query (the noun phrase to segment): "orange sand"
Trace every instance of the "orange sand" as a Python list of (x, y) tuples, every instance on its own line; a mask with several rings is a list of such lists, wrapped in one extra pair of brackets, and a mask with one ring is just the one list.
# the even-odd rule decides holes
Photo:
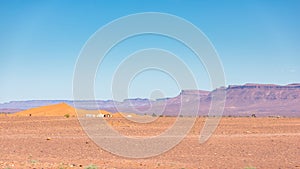
[(15, 113), (14, 116), (46, 116), (63, 116), (67, 114), (69, 114), (69, 116), (76, 116), (76, 112), (75, 108), (72, 107), (65, 103), (58, 103), (60, 104), (55, 104), (51, 105), (43, 106), (35, 108), (33, 108), (19, 112)]
[(68, 114), (71, 117), (82, 116), (86, 116), (84, 115), (89, 114), (96, 115), (100, 113), (105, 115), (109, 114), (116, 118), (126, 117), (131, 116), (131, 117), (136, 116), (135, 114), (131, 113), (117, 113), (111, 114), (113, 113), (103, 110), (88, 110), (76, 109), (69, 105), (65, 103), (58, 103), (60, 104), (56, 104), (44, 106), (33, 108), (15, 113), (16, 114), (12, 114), (12, 116), (64, 116)]

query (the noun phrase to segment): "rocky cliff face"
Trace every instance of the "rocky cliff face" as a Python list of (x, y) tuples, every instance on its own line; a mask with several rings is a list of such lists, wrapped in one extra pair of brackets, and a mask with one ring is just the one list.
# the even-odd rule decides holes
[(255, 113), (261, 115), (277, 115), (296, 116), (300, 116), (300, 84), (292, 84), (284, 86), (274, 85), (247, 84), (242, 86), (229, 86), (226, 90), (226, 106), (225, 113), (230, 114), (236, 114), (235, 111), (240, 114)]
[[(208, 114), (212, 99), (218, 90), (225, 90), (226, 94), (226, 99), (224, 113), (225, 116), (249, 116), (254, 113), (258, 116), (295, 116), (300, 117), (300, 83), (296, 83), (283, 86), (270, 84), (255, 84), (235, 85), (231, 85), (226, 88), (218, 89), (210, 92), (198, 90), (184, 90), (177, 96), (173, 98), (164, 98), (153, 101), (154, 100), (142, 99), (129, 99), (122, 102), (116, 102), (111, 100), (107, 101), (76, 101), (76, 107), (82, 109), (103, 109), (112, 112), (122, 111), (123, 112), (132, 112), (142, 114), (150, 114), (155, 113), (158, 115), (162, 114), (173, 116), (177, 116), (180, 110), (184, 111), (186, 115), (190, 115), (191, 108), (199, 103), (201, 104), (198, 113), (200, 115), (206, 115)], [(0, 110), (15, 110), (26, 109), (46, 105), (49, 103), (54, 103), (63, 102), (60, 100), (54, 101), (42, 100), (40, 101), (28, 101), (12, 102), (0, 104)], [(74, 107), (74, 101), (69, 101), (65, 100), (64, 102)]]
[(284, 101), (282, 102), (289, 101), (294, 101), (300, 98), (300, 85), (289, 85), (285, 86), (267, 85), (254, 85), (250, 84), (252, 85), (236, 86), (229, 86), (226, 91), (227, 91), (227, 99), (229, 100), (233, 100), (237, 99), (240, 100), (244, 100), (248, 102), (248, 104), (251, 103), (259, 102), (264, 101)]

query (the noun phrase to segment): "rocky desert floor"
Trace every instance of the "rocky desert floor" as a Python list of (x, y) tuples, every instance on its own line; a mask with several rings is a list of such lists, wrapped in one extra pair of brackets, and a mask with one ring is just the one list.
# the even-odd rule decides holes
[[(97, 146), (85, 133), (81, 127), (77, 118), (72, 117), (68, 118), (62, 117), (1, 117), (0, 118), (0, 168), (86, 168), (93, 165), (99, 168), (172, 168), (176, 169), (187, 168), (294, 168), (300, 168), (300, 118), (222, 118), (218, 127), (209, 140), (201, 145), (198, 140), (200, 131), (204, 125), (205, 118), (198, 118), (194, 126), (185, 138), (176, 146), (170, 150), (158, 156), (142, 159), (131, 159), (118, 156), (104, 150)], [(115, 118), (107, 119), (108, 123), (114, 128), (124, 135), (141, 136), (151, 136), (156, 135), (172, 125), (175, 119), (171, 117), (160, 117), (155, 122), (147, 124), (140, 124), (128, 121), (127, 119)]]

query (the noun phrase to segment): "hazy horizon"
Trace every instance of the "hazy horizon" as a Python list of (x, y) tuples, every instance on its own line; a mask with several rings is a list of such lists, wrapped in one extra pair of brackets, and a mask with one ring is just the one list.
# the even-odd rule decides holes
[[(19, 102), (25, 101), (116, 101), (118, 100), (108, 99), (101, 99), (95, 98), (95, 100), (94, 99), (88, 100), (89, 99), (84, 100), (80, 100), (66, 99), (62, 99), (58, 98), (54, 99), (49, 99), (46, 98), (42, 99), (31, 99), (11, 100), (0, 102), (0, 104), (2, 104), (17, 101), (21, 101)], [(179, 93), (184, 90), (181, 90), (180, 92), (173, 96), (165, 96), (161, 98), (159, 98), (153, 99), (149, 97), (136, 97), (126, 98), (129, 99), (147, 99), (153, 101), (155, 101), (157, 99), (172, 98), (177, 96), (181, 94)], [(282, 85), (278, 84), (271, 84), (253, 83), (246, 83), (241, 85), (244, 85), (250, 84), (267, 85), (275, 85), (284, 86), (294, 84), (300, 84), (300, 83), (296, 82), (295, 83), (285, 84)], [(212, 91), (216, 89), (210, 90), (192, 89), (186, 89), (189, 90), (199, 90), (207, 92), (211, 92)], [(228, 88), (230, 85), (237, 86), (234, 84), (230, 84), (224, 87)], [(125, 98), (124, 100), (119, 101), (117, 102), (122, 102), (126, 100)], [(240, 86), (239, 84), (238, 86)]]

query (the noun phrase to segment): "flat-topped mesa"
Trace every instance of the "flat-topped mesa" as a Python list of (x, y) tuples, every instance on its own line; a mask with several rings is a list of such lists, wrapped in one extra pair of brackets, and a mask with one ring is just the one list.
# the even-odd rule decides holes
[(287, 89), (300, 88), (300, 84), (298, 83), (291, 84), (287, 85), (283, 85), (267, 84), (256, 84), (248, 83), (244, 85), (229, 85), (227, 89)]
[(150, 99), (144, 98), (127, 98), (129, 99), (124, 99), (123, 102), (128, 101), (146, 101)]
[(286, 86), (290, 86), (298, 88), (300, 87), (300, 83), (291, 83), (293, 84), (289, 84)]
[(207, 96), (210, 92), (209, 91), (199, 90), (182, 90), (180, 94), (181, 95), (196, 95), (203, 96), (203, 95)]
[[(111, 112), (118, 112), (120, 107), (123, 112), (130, 112), (138, 114), (144, 114), (145, 111), (152, 111), (155, 113), (164, 106), (164, 113), (167, 115), (172, 115), (177, 116), (182, 107), (183, 103), (186, 103), (191, 106), (185, 106), (184, 110), (188, 112), (193, 105), (197, 105), (200, 98), (201, 103), (201, 107), (199, 111), (200, 115), (205, 115), (208, 111), (210, 107), (212, 99), (223, 99), (226, 90), (226, 101), (224, 114), (229, 115), (248, 115), (254, 112), (260, 116), (277, 115), (295, 117), (300, 117), (300, 83), (296, 83), (285, 85), (263, 84), (253, 84), (249, 83), (244, 85), (231, 85), (227, 87), (220, 87), (210, 92), (198, 90), (182, 90), (179, 95), (175, 96), (175, 97), (161, 98), (154, 100), (140, 98), (134, 99), (128, 99), (121, 102), (113, 101), (103, 101), (99, 100), (93, 101), (88, 100), (76, 101), (76, 110), (80, 109), (91, 110), (97, 110), (99, 109)], [(57, 115), (61, 116), (66, 114), (73, 115), (73, 108), (71, 108), (67, 105), (74, 105), (72, 100), (64, 102), (68, 104), (59, 104), (49, 108), (50, 110), (45, 114), (47, 106), (42, 109), (34, 109), (29, 112), (23, 114), (35, 116), (36, 115)], [(47, 100), (43, 101), (23, 101), (0, 104), (0, 113), (2, 109), (3, 112), (17, 108), (22, 110), (47, 105), (53, 104), (59, 102), (58, 100)]]
[(147, 107), (151, 106), (151, 100), (144, 98), (137, 98), (133, 99), (129, 98), (131, 99), (124, 99), (122, 103), (123, 104), (124, 104), (130, 107), (135, 106), (135, 107), (138, 106), (147, 106)]

